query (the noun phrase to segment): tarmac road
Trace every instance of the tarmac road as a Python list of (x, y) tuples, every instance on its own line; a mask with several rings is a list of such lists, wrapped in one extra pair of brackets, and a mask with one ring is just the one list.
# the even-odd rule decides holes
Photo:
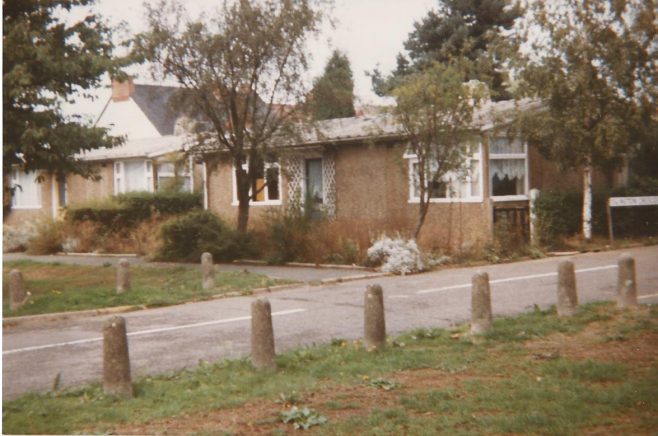
[[(387, 277), (321, 286), (306, 286), (268, 294), (272, 307), (277, 350), (281, 351), (315, 343), (323, 343), (335, 338), (356, 339), (363, 336), (363, 291), (368, 283), (379, 283), (384, 287), (387, 332), (393, 334), (421, 327), (446, 327), (467, 321), (470, 315), (470, 277), (478, 270), (488, 271), (490, 278), (494, 316), (512, 315), (531, 310), (535, 304), (543, 308), (553, 305), (556, 299), (557, 263), (566, 258), (549, 258), (517, 263), (482, 267), (452, 269), (403, 277)], [(195, 366), (202, 360), (212, 362), (228, 358), (239, 358), (249, 355), (250, 305), (255, 297), (232, 298), (126, 313), (133, 377)], [(110, 316), (94, 316), (67, 320), (50, 321), (41, 325), (5, 327), (3, 333), (3, 400), (31, 391), (49, 390), (57, 374), (61, 372), (61, 387), (68, 387), (101, 380), (102, 323)], [(576, 267), (580, 303), (614, 299), (619, 251), (575, 255), (571, 257)], [(658, 303), (658, 246), (624, 250), (635, 256), (640, 303)]]

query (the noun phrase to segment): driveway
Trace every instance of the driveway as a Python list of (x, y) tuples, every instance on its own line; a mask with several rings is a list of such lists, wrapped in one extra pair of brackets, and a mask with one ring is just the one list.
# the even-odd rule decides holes
[[(363, 295), (366, 284), (379, 283), (384, 287), (387, 331), (390, 335), (422, 327), (448, 327), (467, 321), (470, 313), (470, 279), (477, 270), (488, 271), (490, 278), (494, 316), (515, 315), (532, 309), (536, 305), (545, 309), (556, 302), (557, 264), (564, 258), (548, 258), (537, 260), (476, 268), (460, 268), (402, 277), (380, 277), (376, 279), (320, 286), (306, 286), (268, 294), (272, 307), (277, 350), (282, 351), (317, 343), (325, 343), (334, 338), (359, 339), (363, 333)], [(232, 298), (126, 313), (132, 371), (136, 377), (196, 366), (201, 361), (215, 361), (248, 356), (250, 336), (250, 305), (254, 297)], [(8, 399), (29, 391), (49, 390), (56, 376), (61, 373), (61, 387), (75, 386), (102, 379), (102, 326), (108, 315), (49, 322), (42, 325), (9, 327), (3, 330), (3, 398)], [(572, 259), (576, 267), (579, 299), (581, 303), (614, 299), (619, 251), (575, 255)], [(642, 303), (656, 302), (658, 295), (658, 246), (627, 249), (636, 259), (638, 289)]]
[[(247, 263), (222, 263), (217, 265), (219, 270), (230, 271), (239, 271), (246, 270), (250, 272), (265, 275), (272, 278), (288, 279), (307, 283), (311, 283), (340, 278), (345, 278), (372, 273), (372, 271), (356, 268), (344, 267), (336, 268), (294, 266), (276, 266)], [(94, 265), (117, 264), (120, 258), (116, 256), (74, 255), (29, 255), (22, 253), (3, 253), (3, 261), (28, 260), (47, 263), (58, 262), (64, 264)], [(171, 263), (149, 262), (139, 257), (125, 257), (133, 265), (151, 266), (174, 265)], [(175, 265), (183, 265), (192, 268), (199, 268), (199, 264), (183, 263)]]

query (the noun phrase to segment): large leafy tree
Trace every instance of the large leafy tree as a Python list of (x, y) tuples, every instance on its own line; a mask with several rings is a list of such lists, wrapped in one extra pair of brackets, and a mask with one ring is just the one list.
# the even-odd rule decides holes
[(533, 42), (537, 50), (530, 55), (521, 74), (521, 95), (539, 97), (544, 104), (544, 110), (520, 113), (520, 123), (524, 136), (538, 145), (545, 155), (567, 168), (581, 169), (583, 173), (583, 237), (588, 241), (592, 236), (591, 220), (592, 172), (594, 168), (609, 168), (617, 164), (640, 143), (655, 131), (655, 120), (658, 49), (656, 42), (656, 11), (651, 0), (600, 0), (594, 1), (563, 0), (549, 4), (536, 2), (529, 21), (530, 31), (535, 35), (541, 30)]
[(406, 152), (415, 156), (417, 162), (414, 182), (419, 193), (419, 212), (414, 237), (418, 238), (429, 209), (434, 190), (444, 182), (444, 177), (451, 173), (459, 177), (466, 176), (468, 169), (464, 167), (466, 158), (470, 153), (470, 143), (474, 135), (472, 124), (474, 111), (482, 97), (488, 92), (483, 84), (465, 83), (465, 73), (457, 68), (435, 62), (425, 70), (406, 76), (393, 91), (396, 102), (393, 114), (408, 139)]
[(422, 19), (414, 24), (414, 29), (404, 44), (407, 54), (399, 53), (397, 59), (397, 68), (387, 77), (377, 70), (372, 73), (373, 86), (376, 92), (381, 95), (388, 94), (400, 79), (411, 73), (427, 68), (434, 62), (449, 64), (459, 63), (466, 70), (466, 79), (475, 79), (486, 83), (490, 86), (493, 99), (503, 99), (509, 97), (505, 89), (504, 62), (511, 49), (507, 39), (502, 36), (504, 32), (511, 29), (515, 21), (521, 14), (521, 8), (510, 0), (439, 0), (438, 10), (432, 10)]
[(351, 117), (355, 115), (354, 102), (354, 82), (349, 60), (347, 55), (335, 49), (325, 67), (323, 75), (316, 79), (311, 94), (311, 109), (315, 120), (323, 120), (336, 118)]
[(93, 0), (3, 0), (3, 171), (6, 176), (15, 164), (27, 171), (46, 170), (61, 173), (75, 173), (87, 176), (93, 175), (89, 168), (75, 158), (76, 153), (100, 147), (111, 147), (120, 143), (123, 139), (108, 136), (106, 129), (91, 126), (78, 116), (65, 116), (61, 104), (74, 102), (76, 97), (85, 91), (98, 86), (105, 73), (117, 74), (122, 61), (113, 57), (113, 47), (111, 31), (97, 15), (89, 14), (74, 22), (66, 12), (93, 4)]
[(273, 0), (224, 2), (214, 15), (205, 15), (203, 20), (186, 19), (187, 13), (181, 3), (166, 0), (154, 7), (147, 7), (149, 31), (137, 36), (135, 43), (136, 53), (154, 64), (154, 75), (175, 79), (184, 89), (188, 105), (199, 110), (199, 116), (207, 121), (207, 131), (198, 135), (198, 149), (212, 153), (225, 152), (229, 154), (235, 168), (238, 208), (237, 229), (246, 233), (248, 223), (250, 202), (265, 185), (257, 186), (256, 180), (262, 177), (263, 161), (274, 151), (273, 142), (283, 141), (292, 130), (290, 126), (308, 91), (304, 86), (303, 75), (308, 66), (305, 43), (310, 35), (317, 31), (322, 18), (322, 9), (311, 0)]

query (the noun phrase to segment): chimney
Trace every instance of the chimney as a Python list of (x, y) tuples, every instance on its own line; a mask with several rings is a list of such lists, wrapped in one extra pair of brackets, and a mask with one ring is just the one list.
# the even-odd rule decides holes
[(127, 76), (122, 82), (116, 79), (112, 79), (112, 101), (116, 102), (127, 101), (134, 92), (134, 85), (132, 76)]

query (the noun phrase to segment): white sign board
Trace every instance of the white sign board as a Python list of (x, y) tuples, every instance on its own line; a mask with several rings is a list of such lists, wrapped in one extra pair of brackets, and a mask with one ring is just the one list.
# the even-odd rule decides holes
[(640, 197), (611, 197), (609, 200), (609, 207), (618, 207), (641, 206), (645, 206), (658, 205), (658, 196), (644, 196)]

